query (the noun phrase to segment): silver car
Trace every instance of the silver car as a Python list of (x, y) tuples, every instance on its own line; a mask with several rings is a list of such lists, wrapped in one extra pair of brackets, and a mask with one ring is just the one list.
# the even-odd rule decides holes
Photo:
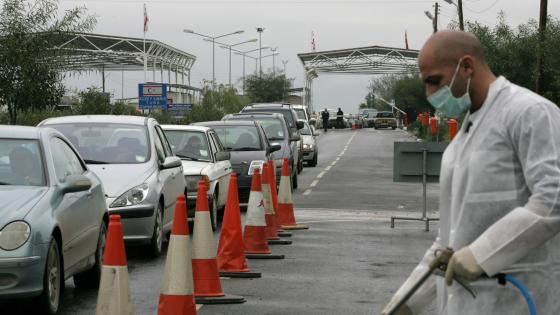
[(106, 203), (110, 214), (120, 214), (122, 219), (124, 238), (127, 243), (138, 243), (147, 245), (146, 255), (156, 256), (161, 253), (164, 234), (170, 231), (177, 196), (185, 193), (185, 182), (181, 160), (173, 155), (171, 148), (158, 122), (152, 118), (132, 116), (113, 116), (93, 115), (91, 116), (71, 116), (47, 119), (40, 124), (50, 126), (60, 131), (72, 142), (91, 169), (100, 177), (106, 191)]
[(303, 143), (303, 148), (302, 152), (303, 156), (303, 160), (310, 166), (315, 167), (318, 162), (318, 147), (316, 139), (315, 140), (316, 134), (314, 128), (306, 121), (300, 120), (304, 123), (304, 127), (300, 131)]
[(38, 312), (52, 314), (57, 312), (64, 280), (73, 276), (76, 285), (82, 287), (98, 287), (106, 232), (107, 216), (104, 194), (100, 179), (89, 170), (74, 148), (62, 134), (53, 129), (15, 126), (0, 126), (0, 299), (8, 299), (38, 296)]

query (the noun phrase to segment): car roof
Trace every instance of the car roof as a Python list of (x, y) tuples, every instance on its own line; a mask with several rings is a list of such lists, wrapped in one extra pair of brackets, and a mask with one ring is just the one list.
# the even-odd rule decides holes
[(227, 118), (233, 118), (231, 117), (238, 118), (250, 117), (253, 118), (271, 118), (284, 119), (283, 115), (279, 113), (265, 112), (245, 112), (243, 113), (231, 114), (224, 117)]
[(207, 127), (216, 126), (256, 126), (257, 122), (256, 122), (252, 120), (227, 120), (225, 121), (214, 121), (198, 122), (193, 124), (193, 125), (198, 126), (209, 126)]
[(115, 115), (76, 115), (74, 116), (67, 116), (61, 117), (49, 118), (40, 123), (40, 125), (56, 124), (75, 123), (85, 123), (89, 122), (98, 123), (116, 123), (136, 125), (146, 125), (149, 118), (141, 116)]
[(245, 108), (291, 108), (292, 104), (288, 103), (254, 103), (246, 106)]
[(0, 125), (0, 138), (28, 139), (40, 139), (40, 134), (41, 128), (37, 127), (24, 126), (12, 125)]
[(176, 130), (193, 131), (206, 132), (210, 130), (211, 130), (211, 128), (203, 126), (195, 125), (161, 125), (161, 128), (165, 130)]

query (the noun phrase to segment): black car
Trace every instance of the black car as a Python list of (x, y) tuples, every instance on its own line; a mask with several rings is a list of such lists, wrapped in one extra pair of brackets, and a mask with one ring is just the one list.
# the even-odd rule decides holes
[[(261, 103), (257, 104), (253, 104), (246, 106), (242, 109), (241, 113), (277, 113), (281, 114), (285, 117), (292, 134), (299, 135), (299, 130), (303, 128), (303, 123), (300, 121), (298, 121), (298, 116), (291, 104), (283, 103)], [(297, 151), (294, 153), (298, 160), (297, 167), (298, 173), (302, 171), (303, 167), (303, 157), (301, 153), (303, 147), (303, 143), (301, 140), (297, 142)]]
[(266, 163), (273, 158), (273, 152), (281, 150), (281, 144), (271, 145), (263, 129), (259, 123), (255, 121), (229, 120), (227, 121), (219, 121), (201, 122), (193, 124), (212, 128), (216, 133), (222, 143), (231, 155), (230, 160), (233, 170), (237, 175), (238, 191), (240, 203), (248, 203), (252, 177), (249, 174), (249, 169), (252, 164)]
[(289, 166), (291, 167), (291, 178), (292, 188), (294, 189), (298, 187), (297, 168), (297, 161), (294, 157), (294, 152), (297, 152), (297, 143), (301, 140), (301, 136), (299, 134), (295, 135), (293, 134), (287, 124), (286, 119), (282, 114), (261, 112), (263, 113), (252, 113), (230, 114), (225, 116), (222, 120), (237, 120), (256, 121), (261, 125), (269, 141), (272, 145), (277, 144), (281, 145), (281, 149), (278, 151), (273, 153), (273, 157), (276, 168), (277, 185), (279, 183), (282, 169), (283, 161), (284, 157), (288, 159)]

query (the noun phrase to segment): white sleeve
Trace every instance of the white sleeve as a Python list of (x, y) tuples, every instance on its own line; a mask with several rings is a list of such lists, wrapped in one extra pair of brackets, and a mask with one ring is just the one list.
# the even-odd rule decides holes
[(525, 256), (528, 252), (544, 243), (556, 235), (560, 230), (560, 123), (560, 112), (554, 104), (542, 102), (533, 106), (529, 106), (509, 124), (510, 135), (517, 159), (521, 165), (526, 183), (531, 195), (527, 203), (514, 209), (491, 226), (469, 246), (473, 253), (475, 258), (485, 272), (491, 277)]
[[(415, 268), (404, 283), (401, 286), (394, 295), (392, 299), (399, 299), (405, 296), (406, 294), (421, 277), (428, 271), (430, 262), (435, 258), (435, 252), (437, 249), (441, 249), (440, 242), (438, 237), (426, 252), (423, 258)], [(413, 314), (420, 314), (436, 297), (436, 281), (435, 276), (430, 276), (424, 283), (407, 302), (406, 305), (409, 307)]]

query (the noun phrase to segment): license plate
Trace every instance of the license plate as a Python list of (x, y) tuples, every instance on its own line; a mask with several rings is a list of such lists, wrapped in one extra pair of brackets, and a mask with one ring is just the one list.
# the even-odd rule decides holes
[(248, 171), (248, 175), (251, 176), (252, 176), (255, 170), (255, 169), (259, 169), (262, 175), (262, 170), (264, 163), (264, 161), (252, 161), (249, 167)]

